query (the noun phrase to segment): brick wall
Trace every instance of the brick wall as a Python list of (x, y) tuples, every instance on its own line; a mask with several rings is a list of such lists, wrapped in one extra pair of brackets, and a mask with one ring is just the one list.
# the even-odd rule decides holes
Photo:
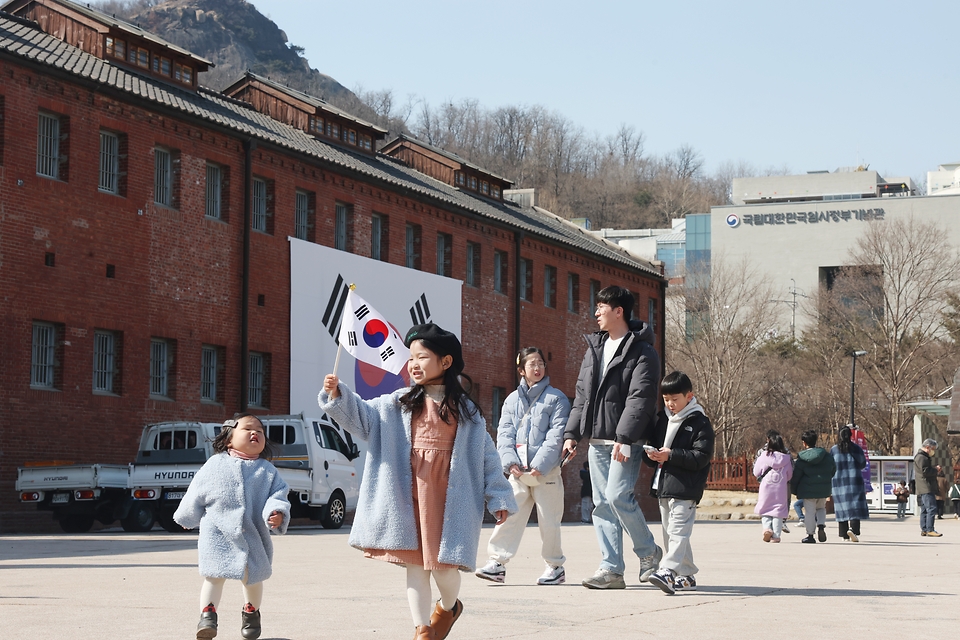
[[(18, 503), (14, 490), (16, 467), (38, 459), (125, 464), (134, 458), (143, 425), (164, 420), (222, 420), (241, 407), (240, 340), (244, 153), (240, 139), (197, 122), (172, 117), (0, 60), (2, 119), (0, 123), (0, 286), (3, 293), (0, 392), (0, 531), (37, 530), (49, 526), (48, 517)], [(478, 384), (482, 409), (489, 417), (493, 387), (513, 391), (517, 382), (514, 363), (514, 231), (463, 212), (442, 209), (426, 198), (398, 192), (393, 187), (358, 178), (277, 149), (261, 146), (253, 152), (253, 174), (271, 182), (272, 235), (252, 231), (249, 300), (249, 350), (270, 354), (269, 413), (289, 411), (289, 235), (294, 235), (295, 190), (315, 193), (314, 241), (333, 247), (335, 203), (352, 205), (352, 252), (369, 256), (372, 213), (388, 217), (388, 258), (390, 263), (405, 264), (405, 223), (422, 226), (422, 269), (434, 272), (437, 232), (453, 236), (453, 277), (464, 279), (466, 241), (481, 245), (480, 283), (463, 288), (463, 336), (466, 371)], [(520, 343), (544, 349), (553, 385), (572, 396), (584, 346), (580, 334), (596, 329), (587, 300), (590, 279), (620, 285), (659, 301), (659, 282), (640, 273), (526, 236), (520, 254), (534, 262), (533, 300), (521, 304)], [(37, 113), (40, 109), (70, 118), (66, 182), (36, 176)], [(58, 389), (46, 390), (29, 387), (33, 321), (51, 322), (60, 327)], [(109, 330), (122, 339), (119, 394), (93, 393), (93, 343), (96, 330)], [(115, 196), (97, 191), (100, 128), (123, 134), (124, 193)], [(163, 338), (175, 345), (169, 399), (156, 399), (149, 396), (150, 338)], [(222, 404), (203, 403), (199, 399), (201, 346), (220, 346), (225, 354)], [(154, 205), (154, 148), (175, 151), (176, 208)], [(205, 218), (206, 162), (226, 167), (223, 220)], [(579, 518), (579, 459), (567, 469), (568, 516)], [(493, 291), (493, 250), (509, 254), (507, 293)], [(557, 267), (556, 309), (543, 306), (544, 265)], [(580, 274), (579, 314), (567, 311), (567, 272)], [(55, 254), (55, 266), (44, 266), (47, 253)], [(114, 277), (107, 278), (107, 265), (114, 266)]]

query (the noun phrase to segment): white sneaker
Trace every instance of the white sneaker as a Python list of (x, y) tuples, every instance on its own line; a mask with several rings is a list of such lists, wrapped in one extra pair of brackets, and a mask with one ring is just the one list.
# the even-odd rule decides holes
[(649, 582), (660, 588), (665, 594), (672, 595), (676, 592), (675, 577), (672, 571), (668, 569), (654, 571), (648, 578)]
[(537, 582), (540, 585), (556, 585), (565, 583), (565, 571), (562, 566), (556, 567), (548, 566)]
[(616, 574), (604, 569), (598, 569), (592, 577), (581, 582), (583, 586), (590, 589), (625, 589), (626, 587), (622, 574)]
[(663, 550), (657, 545), (653, 554), (640, 559), (640, 569), (639, 578), (640, 582), (647, 582), (650, 576), (658, 569), (659, 563), (663, 556)]
[(498, 583), (504, 583), (506, 570), (505, 566), (495, 561), (491, 560), (486, 565), (476, 572), (476, 577)]

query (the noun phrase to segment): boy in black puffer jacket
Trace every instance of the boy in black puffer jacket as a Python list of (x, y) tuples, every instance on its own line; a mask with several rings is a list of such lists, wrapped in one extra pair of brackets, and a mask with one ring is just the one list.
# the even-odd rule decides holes
[(679, 590), (695, 590), (697, 568), (693, 561), (690, 539), (696, 514), (696, 507), (704, 492), (714, 449), (714, 432), (711, 424), (693, 395), (692, 383), (687, 375), (681, 372), (674, 372), (667, 375), (660, 384), (665, 410), (659, 412), (655, 433), (649, 444), (644, 447), (644, 462), (656, 468), (652, 485), (652, 495), (658, 497), (666, 549), (657, 571), (648, 579), (667, 594), (672, 594)]

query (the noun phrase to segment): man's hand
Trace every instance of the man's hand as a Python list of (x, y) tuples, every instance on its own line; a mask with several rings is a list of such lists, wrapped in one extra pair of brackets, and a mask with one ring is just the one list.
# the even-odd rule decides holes
[(564, 441), (562, 451), (562, 455), (564, 455), (568, 452), (575, 452), (577, 447), (577, 442), (572, 439), (568, 439)]
[[(612, 456), (613, 460), (621, 463), (626, 462), (629, 458), (623, 455), (621, 451), (621, 443), (616, 443), (613, 445)], [(625, 445), (628, 447), (631, 445)]]

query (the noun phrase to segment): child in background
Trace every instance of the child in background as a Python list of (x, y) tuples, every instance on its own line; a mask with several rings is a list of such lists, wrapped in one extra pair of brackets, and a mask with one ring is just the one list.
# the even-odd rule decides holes
[(648, 580), (670, 596), (679, 590), (697, 590), (695, 575), (699, 570), (694, 563), (690, 539), (696, 515), (696, 507), (703, 495), (714, 448), (714, 432), (711, 424), (693, 394), (692, 382), (686, 374), (676, 371), (667, 375), (660, 384), (665, 408), (659, 412), (655, 430), (649, 444), (643, 447), (643, 462), (656, 468), (652, 484), (652, 494), (659, 499), (663, 533), (664, 553), (657, 569)]
[(561, 547), (561, 523), (564, 507), (564, 493), (560, 464), (563, 436), (570, 410), (570, 403), (565, 395), (550, 385), (543, 353), (538, 347), (526, 347), (517, 356), (518, 372), (521, 378), (520, 386), (506, 398), (502, 409), (497, 438), (497, 447), (504, 471), (508, 476), (518, 507), (518, 513), (496, 527), (488, 543), (489, 562), (476, 573), (477, 577), (499, 583), (505, 582), (506, 564), (516, 554), (532, 508), (536, 505), (541, 541), (541, 555), (546, 565), (544, 573), (538, 580), (539, 585), (552, 585), (565, 583), (564, 556)]
[[(341, 427), (369, 443), (356, 514), (348, 542), (369, 557), (406, 567), (407, 596), (415, 628), (415, 640), (443, 640), (465, 608), (459, 599), (460, 570), (474, 572), (485, 503), (500, 525), (518, 509), (479, 407), (468, 396), (460, 381), (464, 366), (461, 344), (455, 335), (430, 322), (410, 328), (403, 343), (411, 350), (407, 368), (413, 386), (367, 401), (348, 389), (334, 374), (326, 375), (318, 400), (321, 409), (337, 421)], [(439, 589), (440, 599), (432, 610), (431, 576)]]
[(780, 434), (773, 429), (767, 432), (767, 441), (763, 451), (754, 464), (753, 473), (760, 481), (759, 494), (755, 512), (761, 516), (763, 528), (763, 541), (780, 543), (783, 521), (789, 513), (789, 482), (793, 473), (793, 465)]
[(204, 579), (200, 597), (201, 615), (196, 634), (197, 639), (215, 638), (218, 626), (217, 611), (226, 578), (242, 580), (246, 603), (241, 613), (241, 636), (248, 640), (259, 638), (261, 631), (260, 608), (263, 592), (263, 581), (271, 576), (273, 549), (270, 533), (285, 533), (290, 517), (289, 489), (276, 468), (268, 460), (270, 453), (262, 424), (256, 416), (244, 413), (224, 423), (213, 443), (214, 454), (195, 475), (173, 517), (176, 522), (188, 530), (199, 526), (199, 570)]
[(901, 480), (899, 484), (895, 487), (893, 492), (897, 500), (897, 518), (899, 519), (905, 517), (910, 494), (910, 490), (907, 486), (905, 481)]

